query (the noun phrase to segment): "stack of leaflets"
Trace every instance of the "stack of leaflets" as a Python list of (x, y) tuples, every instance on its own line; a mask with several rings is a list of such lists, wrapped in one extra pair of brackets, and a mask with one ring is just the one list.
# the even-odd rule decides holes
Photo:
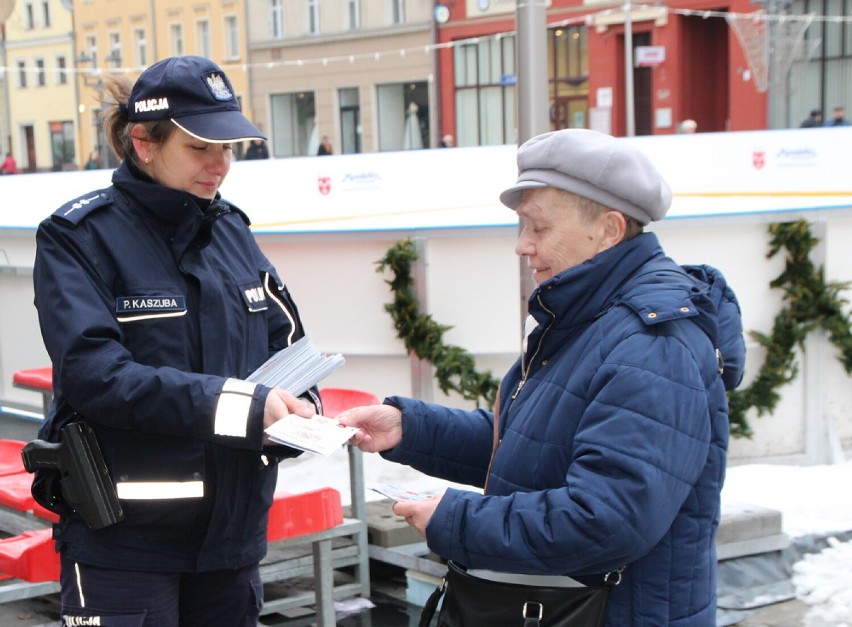
[[(296, 396), (303, 394), (345, 363), (342, 354), (324, 355), (316, 350), (306, 335), (288, 347), (275, 354), (248, 377), (248, 381), (286, 390)], [(358, 429), (350, 427), (342, 427), (337, 420), (317, 415), (306, 418), (290, 413), (265, 430), (272, 441), (310, 452), (328, 455), (342, 446)]]
[(295, 396), (299, 396), (322, 380), (345, 363), (345, 359), (341, 354), (329, 355), (324, 355), (318, 352), (312, 344), (307, 335), (286, 348), (276, 353), (246, 379), (251, 382), (258, 383), (271, 387), (278, 387), (288, 391)]

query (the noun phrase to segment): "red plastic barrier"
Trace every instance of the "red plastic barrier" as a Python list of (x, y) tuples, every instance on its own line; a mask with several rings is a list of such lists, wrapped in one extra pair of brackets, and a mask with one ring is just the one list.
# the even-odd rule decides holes
[(59, 581), (59, 556), (55, 549), (55, 544), (52, 537), (52, 529), (42, 529), (25, 532), (17, 536), (0, 540), (0, 571), (17, 578), (32, 582)]
[(21, 451), (26, 442), (6, 439), (0, 439), (0, 476), (25, 472), (21, 456)]
[(44, 391), (52, 391), (52, 367), (44, 367), (20, 370), (15, 372), (13, 376), (13, 384), (18, 386), (32, 388)]
[(324, 530), (342, 524), (343, 518), (340, 493), (332, 488), (328, 487), (297, 494), (277, 493), (269, 512), (269, 521), (267, 535), (269, 541), (281, 540)]
[(32, 496), (31, 490), (33, 475), (25, 472), (0, 476), (0, 505), (22, 512), (31, 512), (38, 517), (53, 522), (58, 522), (59, 516), (39, 505)]
[(357, 389), (339, 388), (333, 388), (329, 387), (320, 389), (319, 391), (323, 406), (323, 415), (327, 417), (334, 417), (346, 410), (354, 407), (377, 404), (381, 402), (377, 396), (369, 392)]

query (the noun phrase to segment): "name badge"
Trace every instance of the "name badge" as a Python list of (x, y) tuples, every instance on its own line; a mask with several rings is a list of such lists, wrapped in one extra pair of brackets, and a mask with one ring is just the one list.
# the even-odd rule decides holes
[(163, 295), (161, 296), (123, 296), (116, 298), (115, 304), (117, 319), (121, 322), (151, 318), (183, 316), (187, 310), (184, 295)]

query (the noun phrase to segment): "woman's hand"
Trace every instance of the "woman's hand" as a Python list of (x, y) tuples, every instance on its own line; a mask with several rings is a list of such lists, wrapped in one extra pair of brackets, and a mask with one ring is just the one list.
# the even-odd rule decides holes
[(356, 446), (365, 452), (379, 452), (393, 448), (398, 445), (402, 437), (401, 413), (399, 409), (389, 405), (380, 404), (359, 407), (348, 410), (340, 414), (337, 418), (341, 425), (356, 427), (360, 430), (350, 439), (350, 443)]
[(410, 501), (401, 501), (394, 504), (393, 509), (394, 513), (405, 518), (406, 522), (415, 529), (425, 538), (426, 534), (425, 530), (429, 523), (443, 496), (439, 495), (422, 500)]

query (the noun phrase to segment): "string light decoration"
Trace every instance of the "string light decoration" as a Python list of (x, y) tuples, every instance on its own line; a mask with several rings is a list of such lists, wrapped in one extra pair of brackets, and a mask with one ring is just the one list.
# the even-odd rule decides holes
[[(364, 53), (248, 63), (233, 63), (223, 62), (219, 64), (225, 71), (247, 71), (254, 68), (261, 69), (272, 69), (286, 67), (302, 67), (316, 65), (326, 66), (336, 63), (354, 63), (363, 61), (378, 62), (385, 58), (403, 57), (411, 53), (420, 53), (429, 54), (439, 50), (452, 49), (458, 46), (475, 45), (482, 41), (495, 40), (516, 34), (513, 30), (449, 41), (396, 49), (366, 52)], [(779, 14), (768, 14), (758, 11), (751, 13), (741, 13), (705, 10), (681, 9), (652, 5), (631, 5), (631, 11), (658, 11), (663, 10), (670, 14), (706, 19), (711, 18), (720, 18), (728, 20), (742, 20), (770, 22), (824, 22), (832, 24), (852, 23), (852, 15), (832, 16), (811, 14), (801, 15)], [(547, 28), (558, 28), (573, 25), (593, 25), (596, 19), (623, 14), (623, 8), (611, 8), (602, 11), (550, 22)], [(145, 70), (147, 66), (105, 67), (98, 66), (93, 68), (65, 68), (54, 72), (89, 74), (96, 73), (105, 74), (138, 74)], [(1, 69), (7, 72), (21, 71), (19, 67), (6, 67)], [(35, 71), (35, 68), (26, 67), (26, 71)]]

